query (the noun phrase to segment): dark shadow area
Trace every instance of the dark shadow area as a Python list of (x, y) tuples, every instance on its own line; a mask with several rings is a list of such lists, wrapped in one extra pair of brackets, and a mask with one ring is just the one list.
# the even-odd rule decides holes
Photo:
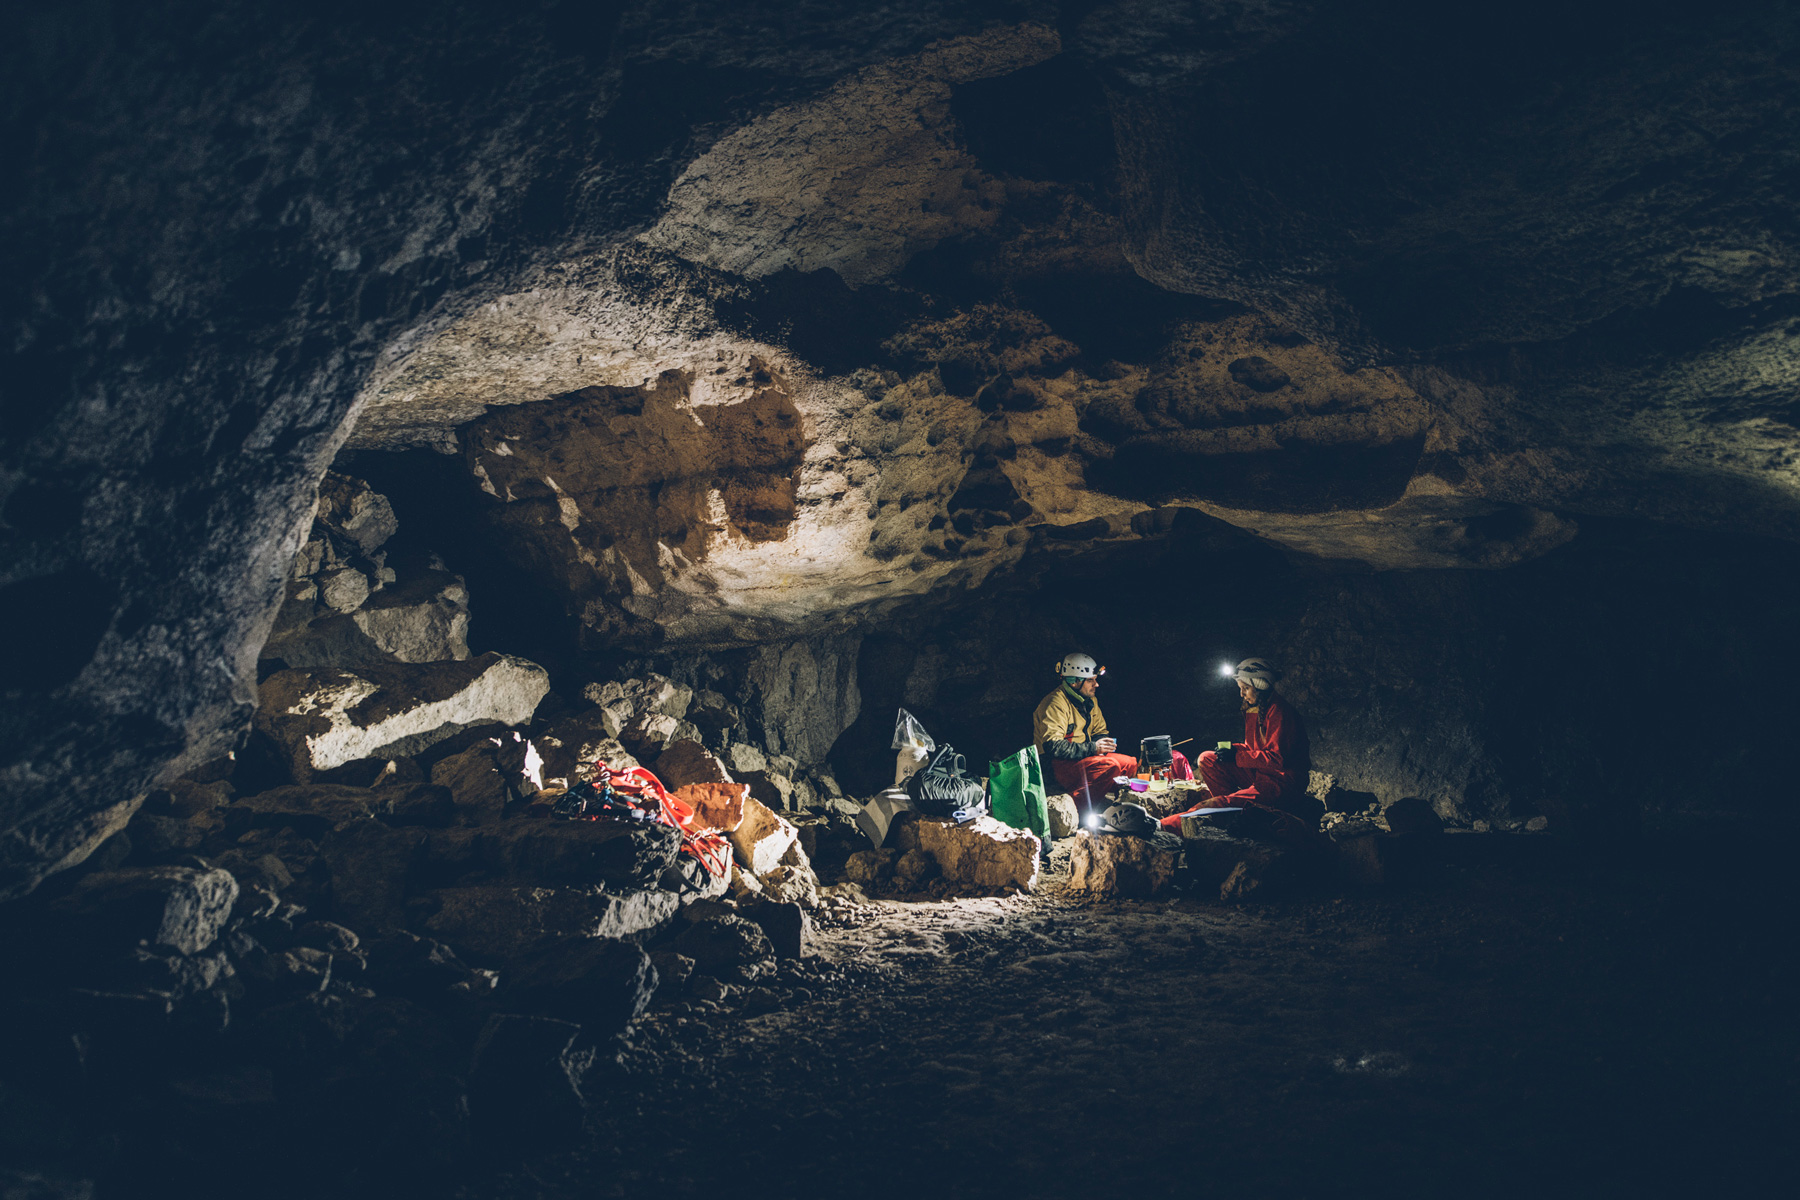
[(374, 490), (390, 498), (400, 529), (390, 544), (393, 559), (422, 565), (435, 553), (448, 570), (465, 578), (471, 598), (468, 643), (472, 655), (493, 651), (522, 656), (545, 667), (559, 687), (574, 668), (578, 621), (567, 614), (563, 599), (525, 577), (495, 538), (487, 520), (493, 501), (479, 491), (461, 457), (420, 449), (401, 452), (361, 451), (342, 454), (333, 468), (368, 482)]
[(1127, 754), (1148, 734), (1195, 737), (1194, 747), (1241, 735), (1235, 693), (1218, 668), (1253, 654), (1271, 657), (1289, 673), (1282, 684), (1313, 730), (1314, 766), (1390, 801), (1405, 793), (1465, 802), (1517, 821), (1538, 813), (1597, 848), (1696, 823), (1735, 832), (1793, 828), (1785, 754), (1793, 707), (1782, 682), (1800, 669), (1800, 547), (1753, 538), (1727, 539), (1638, 522), (1588, 519), (1577, 539), (1540, 559), (1502, 571), (1341, 572), (1197, 521), (1169, 538), (1098, 554), (1040, 551), (1018, 585), (896, 620), (864, 641), (860, 665), (862, 712), (832, 750), (832, 764), (848, 789), (866, 793), (891, 781), (893, 710), (904, 705), (977, 764), (1026, 745), (1032, 707), (1056, 685), (1052, 665), (1067, 651), (1083, 649), (1109, 667), (1100, 701)]

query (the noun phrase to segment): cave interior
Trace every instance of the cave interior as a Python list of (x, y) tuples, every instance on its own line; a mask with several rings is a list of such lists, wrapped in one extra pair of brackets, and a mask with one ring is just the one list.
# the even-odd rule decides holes
[[(0, 626), (11, 632), (0, 694), (0, 1190), (6, 1197), (916, 1195), (1743, 1193), (1794, 1186), (1796, 743), (1800, 598), (1800, 16), (1791, 6), (1291, 0), (904, 0), (816, 5), (641, 0), (191, 5), (16, 5), (0, 53), (11, 176), (0, 197)], [(903, 812), (877, 841), (864, 810), (894, 785), (897, 710), (955, 748), (979, 782), (1031, 742), (1031, 711), (1077, 650), (1108, 666), (1098, 697), (1124, 754), (1165, 733), (1193, 754), (1244, 731), (1232, 665), (1260, 656), (1311, 736), (1299, 827), (1236, 837), (1231, 819), (1170, 819), (1154, 837), (1096, 830), (1055, 779), (1029, 822)], [(607, 780), (644, 788), (660, 817), (570, 809)]]

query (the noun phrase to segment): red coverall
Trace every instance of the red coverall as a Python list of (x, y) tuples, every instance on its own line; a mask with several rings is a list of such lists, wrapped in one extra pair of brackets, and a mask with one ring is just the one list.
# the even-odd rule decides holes
[[(1211, 795), (1202, 807), (1251, 806), (1286, 810), (1286, 801), (1304, 794), (1309, 781), (1310, 753), (1304, 722), (1279, 696), (1273, 696), (1256, 712), (1246, 712), (1244, 742), (1235, 744), (1235, 763), (1226, 763), (1212, 750), (1199, 756), (1199, 771)], [(1179, 817), (1167, 819), (1179, 825)]]
[(1078, 760), (1050, 759), (1050, 767), (1058, 786), (1080, 801), (1086, 811), (1098, 811), (1104, 807), (1104, 799), (1119, 787), (1114, 781), (1119, 776), (1136, 776), (1137, 760), (1130, 756), (1115, 753), (1088, 757)]

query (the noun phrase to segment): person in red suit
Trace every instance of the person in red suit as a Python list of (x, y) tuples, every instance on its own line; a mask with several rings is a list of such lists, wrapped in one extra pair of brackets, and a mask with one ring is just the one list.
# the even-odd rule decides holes
[[(1251, 825), (1268, 825), (1278, 834), (1301, 836), (1316, 833), (1316, 802), (1306, 793), (1310, 776), (1310, 752), (1305, 723), (1273, 686), (1280, 675), (1266, 660), (1252, 657), (1239, 663), (1234, 674), (1244, 714), (1244, 741), (1232, 743), (1229, 749), (1201, 753), (1198, 768), (1211, 796), (1199, 807), (1233, 807), (1253, 810), (1260, 818)], [(1182, 813), (1162, 820), (1163, 827), (1179, 831)]]

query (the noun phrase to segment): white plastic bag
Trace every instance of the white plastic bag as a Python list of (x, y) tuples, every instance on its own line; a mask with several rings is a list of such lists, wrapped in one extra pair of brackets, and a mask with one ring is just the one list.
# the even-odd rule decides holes
[(899, 708), (897, 712), (895, 731), (892, 746), (897, 751), (894, 787), (900, 787), (907, 778), (925, 766), (936, 744), (917, 719), (904, 708)]

